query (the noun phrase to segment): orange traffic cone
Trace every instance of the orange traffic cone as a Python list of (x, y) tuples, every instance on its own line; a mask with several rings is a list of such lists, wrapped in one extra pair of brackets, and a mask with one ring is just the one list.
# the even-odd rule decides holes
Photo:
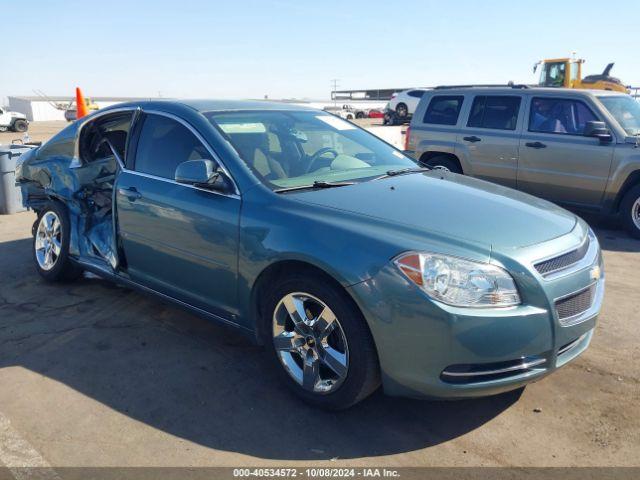
[(79, 119), (89, 114), (84, 98), (82, 92), (79, 87), (76, 87), (76, 99), (77, 113), (76, 118)]

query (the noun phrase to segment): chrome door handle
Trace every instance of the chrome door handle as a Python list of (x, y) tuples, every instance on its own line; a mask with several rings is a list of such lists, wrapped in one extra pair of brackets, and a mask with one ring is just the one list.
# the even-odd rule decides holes
[(137, 190), (135, 187), (120, 187), (122, 188), (118, 188), (118, 193), (123, 196), (127, 197), (130, 201), (134, 201), (141, 198), (142, 196)]
[(528, 147), (539, 149), (542, 148), (546, 148), (546, 144), (537, 141), (535, 142), (528, 142), (524, 144)]
[(474, 143), (476, 142), (480, 142), (481, 140), (482, 139), (476, 136), (466, 136), (468, 137), (463, 137), (463, 140)]

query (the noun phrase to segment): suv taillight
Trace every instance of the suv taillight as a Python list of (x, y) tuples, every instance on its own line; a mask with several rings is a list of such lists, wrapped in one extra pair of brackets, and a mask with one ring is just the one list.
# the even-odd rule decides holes
[(404, 150), (406, 151), (409, 150), (409, 146), (410, 136), (411, 127), (409, 126), (406, 131), (405, 134)]

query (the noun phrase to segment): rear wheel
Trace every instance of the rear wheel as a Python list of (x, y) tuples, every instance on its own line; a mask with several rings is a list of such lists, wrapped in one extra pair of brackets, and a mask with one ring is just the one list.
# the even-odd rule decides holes
[(428, 166), (436, 170), (442, 170), (460, 174), (463, 172), (460, 166), (454, 159), (445, 155), (439, 155), (432, 158), (428, 161), (426, 163)]
[(622, 221), (629, 234), (636, 238), (640, 239), (640, 185), (636, 185), (627, 192), (623, 198), (621, 203), (620, 214), (621, 212)]
[(380, 385), (377, 355), (370, 332), (359, 310), (341, 289), (325, 281), (318, 281), (300, 275), (279, 282), (264, 303), (263, 317), (268, 324), (265, 329), (268, 350), (285, 382), (294, 393), (312, 405), (329, 410), (338, 410), (348, 408), (371, 394)]
[(37, 271), (44, 279), (51, 282), (73, 280), (83, 272), (69, 260), (69, 236), (70, 228), (66, 207), (56, 202), (52, 202), (41, 212), (36, 223), (33, 242), (33, 253)]
[(405, 120), (408, 115), (408, 108), (406, 104), (404, 103), (399, 103), (396, 107), (396, 113), (401, 120)]
[(0, 132), (5, 132), (9, 129), (8, 128), (7, 126), (0, 126)]
[(26, 132), (28, 129), (28, 125), (27, 121), (20, 119), (16, 120), (13, 127), (16, 132)]

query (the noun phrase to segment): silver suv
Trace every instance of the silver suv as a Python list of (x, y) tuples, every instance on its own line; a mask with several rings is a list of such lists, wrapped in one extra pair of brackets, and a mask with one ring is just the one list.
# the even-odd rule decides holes
[(423, 96), (413, 117), (407, 136), (407, 148), (416, 159), (429, 166), (476, 177), (521, 190), (576, 209), (607, 215), (618, 215), (631, 234), (640, 239), (640, 104), (629, 95), (609, 91), (530, 87), (522, 85), (500, 87), (437, 87)]

